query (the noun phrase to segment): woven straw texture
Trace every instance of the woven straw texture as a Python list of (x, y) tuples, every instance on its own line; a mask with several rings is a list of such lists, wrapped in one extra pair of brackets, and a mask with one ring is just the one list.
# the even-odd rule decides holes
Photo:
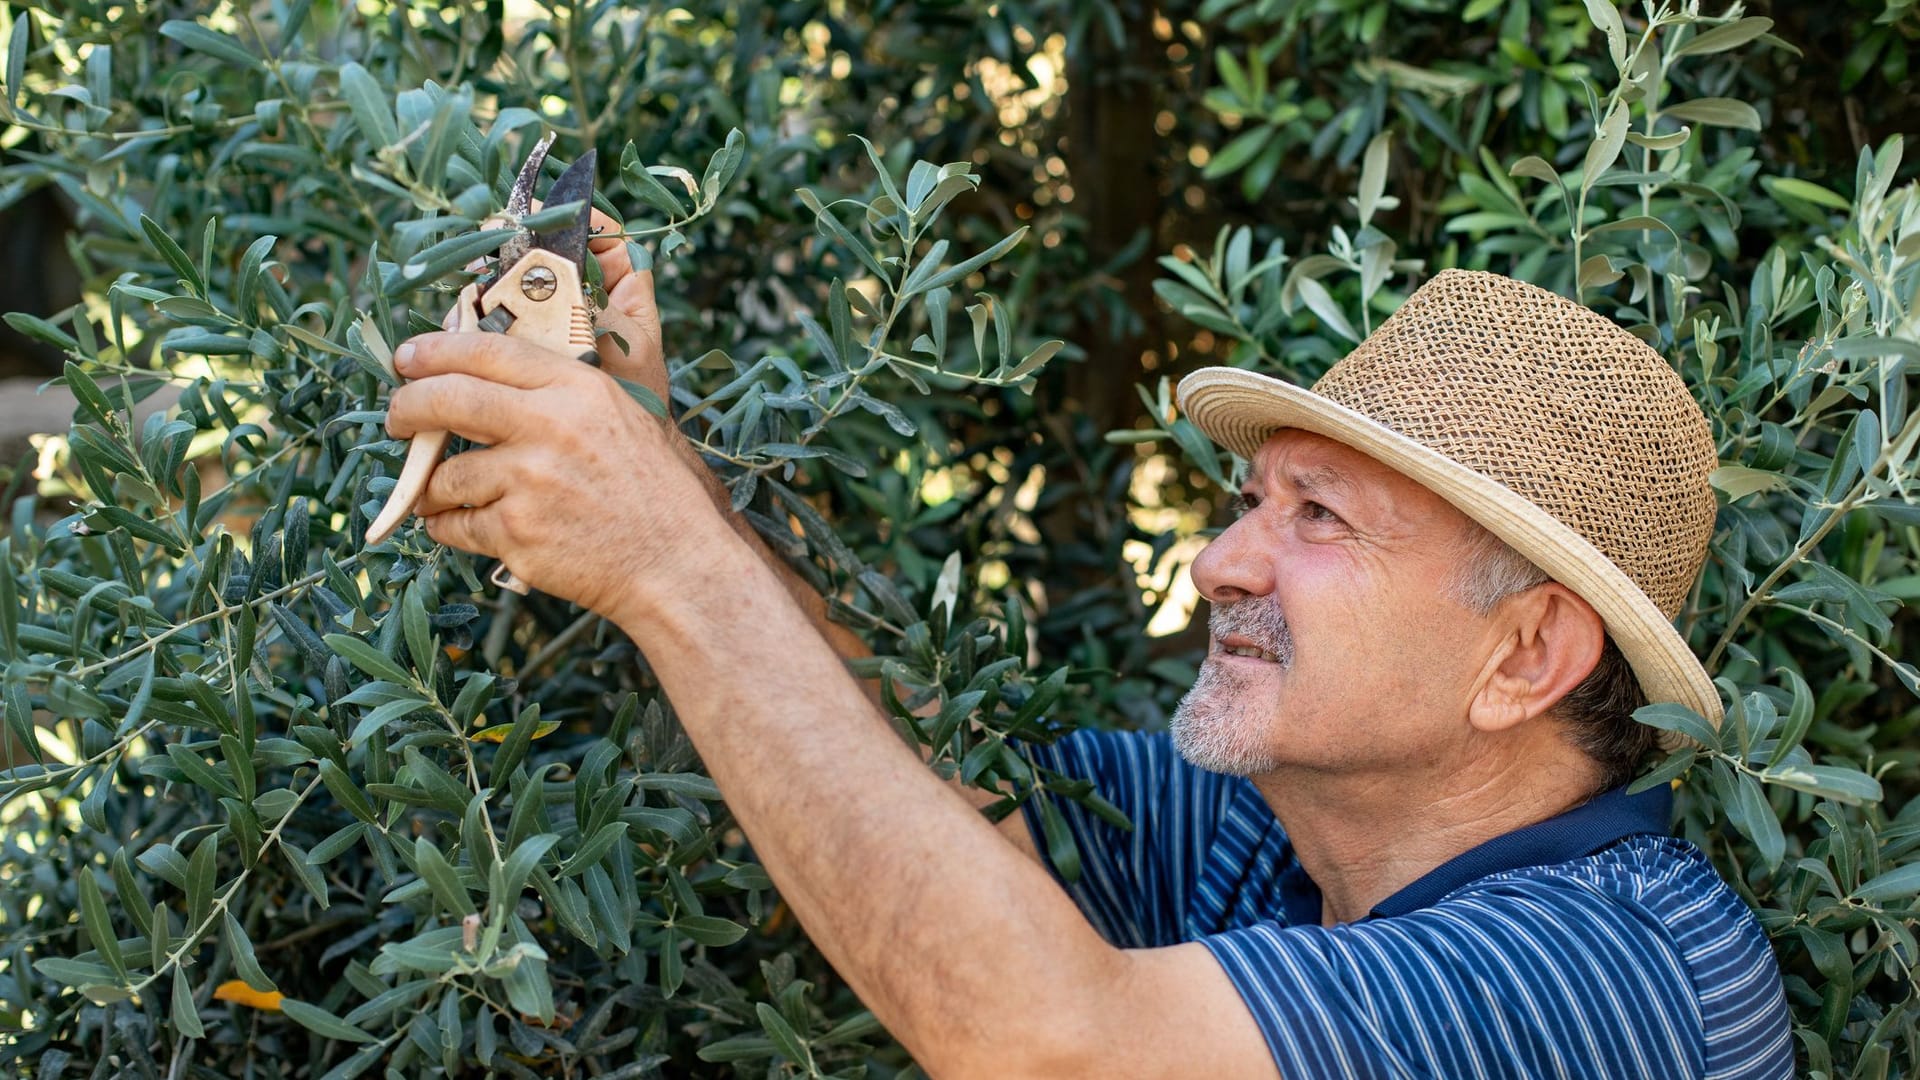
[(1669, 619), (1677, 614), (1703, 562), (1717, 506), (1707, 479), (1718, 460), (1706, 420), (1681, 380), (1657, 352), (1601, 315), (1546, 290), (1493, 274), (1451, 270), (1439, 273), (1313, 387), (1314, 392), (1355, 410), (1510, 488), (1580, 534), (1624, 571)]

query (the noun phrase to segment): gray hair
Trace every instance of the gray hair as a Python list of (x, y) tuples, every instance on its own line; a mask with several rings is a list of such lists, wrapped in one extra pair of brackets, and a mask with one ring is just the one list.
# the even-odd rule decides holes
[[(1642, 762), (1656, 748), (1657, 732), (1633, 720), (1632, 712), (1646, 703), (1644, 691), (1610, 635), (1605, 636), (1600, 657), (1591, 672), (1553, 707), (1556, 715), (1566, 726), (1568, 739), (1601, 767), (1603, 791), (1627, 783), (1637, 772)], [(1482, 616), (1490, 615), (1505, 599), (1551, 580), (1550, 576), (1488, 530), (1473, 523), (1472, 534), (1463, 545), (1447, 589), (1456, 600)]]

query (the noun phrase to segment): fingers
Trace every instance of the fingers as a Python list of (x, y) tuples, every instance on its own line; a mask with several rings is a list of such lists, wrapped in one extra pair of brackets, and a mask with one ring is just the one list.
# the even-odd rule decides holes
[(439, 464), (415, 510), (423, 518), (457, 508), (490, 506), (507, 492), (512, 471), (504, 449), (471, 449)]
[(590, 215), (590, 228), (596, 231), (588, 243), (589, 251), (600, 266), (603, 287), (610, 292), (633, 272), (622, 226), (612, 218), (595, 208)]
[[(628, 248), (622, 237), (601, 237), (594, 256), (600, 262), (609, 302), (600, 314), (600, 325), (614, 334), (600, 336), (597, 345), (603, 369), (616, 376), (645, 384), (665, 401), (667, 390), (662, 330), (656, 300), (654, 275), (651, 269), (634, 270), (628, 258)], [(611, 229), (618, 227), (603, 215), (595, 220)]]
[(501, 551), (498, 516), (497, 512), (486, 508), (450, 509), (423, 518), (429, 537), (437, 543), (475, 553), (497, 557)]
[(652, 267), (635, 270), (632, 264), (627, 244), (619, 223), (595, 208), (591, 215), (591, 225), (602, 233), (589, 240), (589, 248), (601, 266), (603, 284), (608, 293), (609, 306), (623, 312), (658, 340), (659, 323)]
[(460, 290), (453, 305), (448, 310), (441, 322), (441, 328), (445, 331), (472, 332), (477, 328), (478, 315), (477, 310), (479, 291), (478, 283), (471, 283)]
[(491, 333), (458, 333), (440, 332), (417, 335), (395, 350), (395, 369), (407, 379), (422, 379), (438, 375), (458, 373), (521, 389), (535, 389), (549, 384), (578, 366), (571, 357), (508, 335)]
[(589, 228), (593, 233), (589, 241), (589, 250), (596, 254), (624, 248), (623, 225), (596, 207), (590, 210)]
[[(603, 248), (591, 250), (592, 257), (598, 262), (601, 273), (601, 283), (610, 295), (632, 276), (633, 270), (624, 239), (616, 236), (610, 239), (619, 241)], [(590, 245), (602, 240), (590, 241)]]
[(609, 306), (600, 312), (599, 326), (614, 333), (598, 337), (597, 345), (603, 369), (614, 376), (643, 383), (663, 397), (668, 386), (658, 312), (652, 305), (652, 274), (643, 272), (627, 279), (620, 287)]
[(455, 373), (418, 379), (396, 390), (389, 401), (387, 430), (395, 438), (408, 438), (422, 431), (451, 431), (467, 439), (492, 445), (510, 441), (519, 430), (526, 410), (521, 391), (468, 375)]
[(633, 272), (608, 289), (609, 306), (616, 308), (642, 324), (651, 328), (658, 338), (659, 322), (653, 270), (647, 269)]

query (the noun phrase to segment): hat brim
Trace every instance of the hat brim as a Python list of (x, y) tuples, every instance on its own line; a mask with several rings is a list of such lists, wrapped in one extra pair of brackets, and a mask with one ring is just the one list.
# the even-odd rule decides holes
[(1671, 622), (1622, 570), (1578, 533), (1509, 488), (1337, 402), (1275, 378), (1233, 368), (1208, 368), (1190, 374), (1179, 383), (1178, 398), (1188, 417), (1213, 440), (1249, 461), (1269, 436), (1282, 429), (1298, 429), (1325, 436), (1362, 452), (1436, 493), (1588, 602), (1599, 616), (1651, 702), (1676, 702), (1692, 709), (1717, 726), (1723, 713), (1720, 697), (1705, 669)]

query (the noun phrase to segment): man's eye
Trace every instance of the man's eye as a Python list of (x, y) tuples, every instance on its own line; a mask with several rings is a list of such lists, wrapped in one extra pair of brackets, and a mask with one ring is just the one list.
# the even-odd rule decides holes
[(1340, 522), (1339, 516), (1323, 505), (1316, 502), (1309, 501), (1303, 504), (1304, 516), (1309, 520), (1325, 522)]
[(1233, 517), (1237, 519), (1258, 506), (1261, 501), (1258, 496), (1247, 493), (1240, 493), (1230, 499), (1229, 507)]

